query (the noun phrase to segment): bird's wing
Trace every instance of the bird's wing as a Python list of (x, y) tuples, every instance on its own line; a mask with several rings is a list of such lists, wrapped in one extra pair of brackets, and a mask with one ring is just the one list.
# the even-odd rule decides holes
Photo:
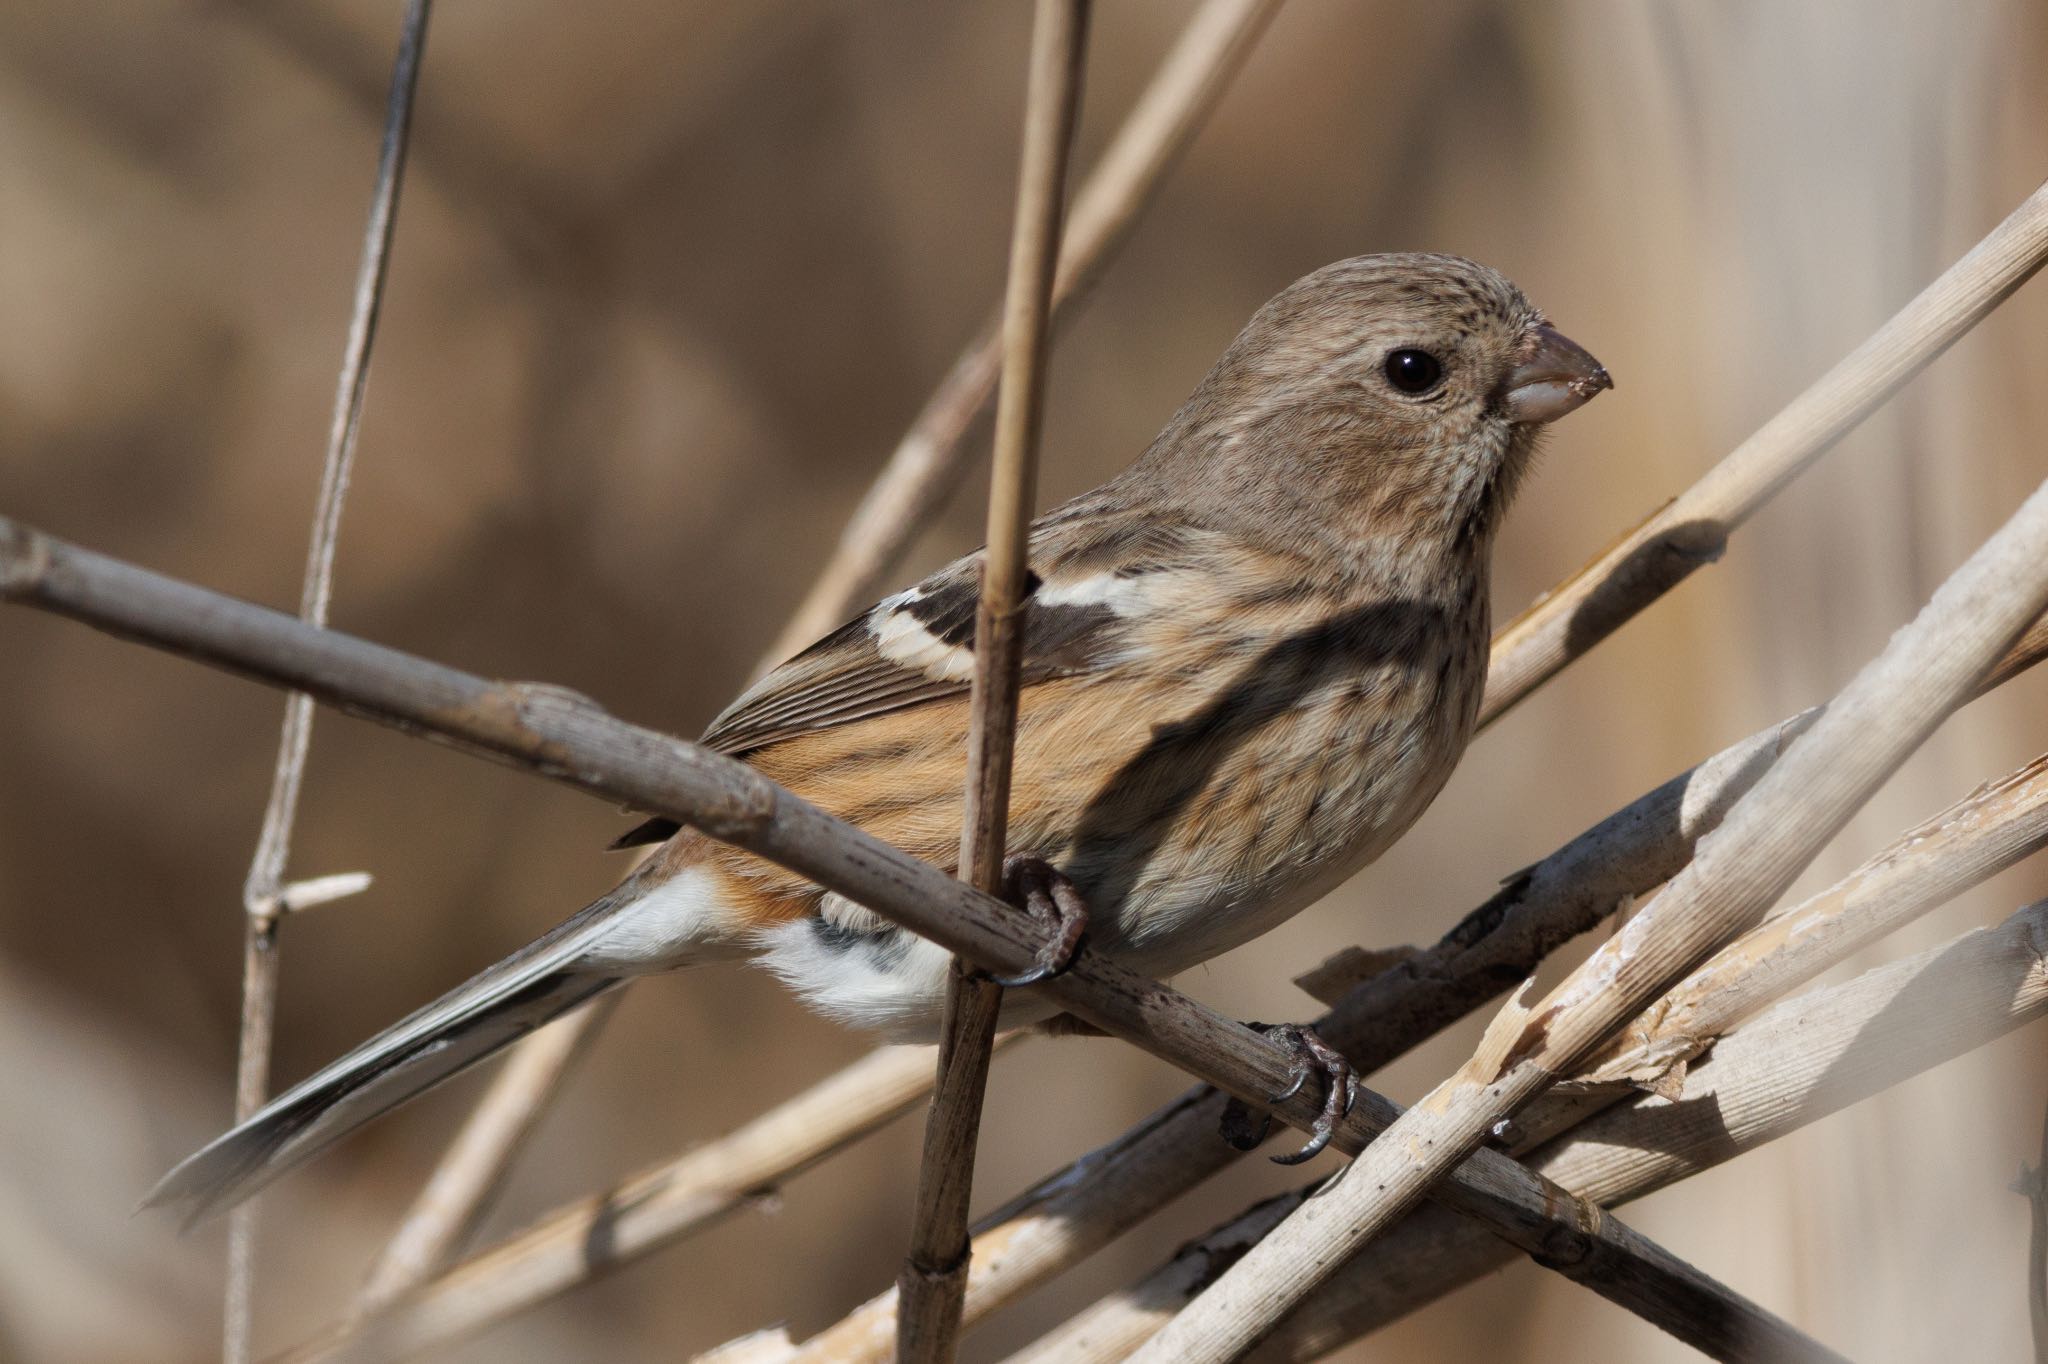
[[(982, 559), (978, 551), (940, 570), (914, 587), (887, 598), (767, 674), (715, 719), (700, 742), (736, 758), (789, 739), (963, 694), (970, 689)], [(1205, 531), (1158, 517), (1112, 513), (1088, 499), (1047, 515), (1034, 528), (1028, 555), (1035, 587), (1026, 609), (1021, 685), (1104, 671), (1137, 646), (1159, 583), (1187, 569)], [(615, 847), (658, 841), (676, 832), (675, 822), (654, 818), (625, 835)]]

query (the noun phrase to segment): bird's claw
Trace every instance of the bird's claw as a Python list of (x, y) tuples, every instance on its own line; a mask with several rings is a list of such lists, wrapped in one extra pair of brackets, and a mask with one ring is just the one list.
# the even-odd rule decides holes
[[(1289, 1166), (1304, 1163), (1323, 1151), (1332, 1141), (1337, 1127), (1355, 1106), (1359, 1081), (1348, 1060), (1308, 1026), (1290, 1024), (1274, 1026), (1254, 1023), (1249, 1025), (1277, 1039), (1294, 1051), (1296, 1059), (1288, 1089), (1269, 1097), (1273, 1104), (1283, 1103), (1302, 1091), (1312, 1077), (1321, 1076), (1325, 1101), (1307, 1143), (1297, 1151), (1271, 1157), (1274, 1163)], [(1272, 1120), (1270, 1113), (1260, 1114), (1255, 1124), (1249, 1106), (1234, 1098), (1226, 1107), (1222, 1119), (1222, 1135), (1236, 1150), (1249, 1151), (1263, 1141), (1270, 1131)]]
[(1089, 925), (1089, 909), (1075, 883), (1043, 859), (1016, 854), (1006, 860), (1004, 870), (1005, 892), (1010, 901), (1037, 919), (1047, 922), (1050, 929), (1037, 953), (1032, 966), (1016, 976), (991, 978), (995, 984), (1009, 990), (1037, 984), (1062, 974), (1070, 967)]

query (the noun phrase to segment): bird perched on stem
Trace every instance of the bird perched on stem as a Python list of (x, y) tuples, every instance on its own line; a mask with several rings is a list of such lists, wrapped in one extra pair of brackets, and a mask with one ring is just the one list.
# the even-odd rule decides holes
[[(1143, 455), (1121, 474), (1036, 521), (1008, 835), (1029, 900), (1066, 915), (1052, 941), (1070, 950), (1084, 912), (1089, 946), (1148, 974), (1168, 976), (1267, 931), (1376, 857), (1420, 815), (1448, 778), (1475, 725), (1487, 666), (1491, 545), (1544, 427), (1611, 385), (1606, 371), (1493, 270), (1452, 256), (1393, 253), (1344, 261), (1305, 276), (1259, 310)], [(307, 1079), (174, 1169), (148, 1198), (197, 1219), (238, 1201), (370, 1119), (632, 975), (733, 958), (763, 963), (822, 1013), (904, 1038), (934, 1034), (950, 956), (940, 948), (793, 873), (661, 819), (619, 841), (662, 845), (617, 887), (549, 933)], [(979, 555), (970, 555), (884, 600), (763, 678), (713, 723), (702, 742), (748, 762), (805, 799), (922, 858), (951, 867), (959, 844)], [(1028, 988), (1005, 996), (1005, 1024), (1044, 1023), (1057, 1007)]]

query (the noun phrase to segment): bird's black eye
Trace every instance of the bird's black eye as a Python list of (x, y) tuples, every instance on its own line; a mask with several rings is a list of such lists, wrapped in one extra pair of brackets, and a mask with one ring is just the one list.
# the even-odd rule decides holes
[(1385, 362), (1384, 371), (1389, 381), (1396, 389), (1408, 394), (1420, 394), (1436, 386), (1442, 377), (1443, 367), (1435, 356), (1423, 350), (1412, 348), (1400, 348), (1389, 353)]

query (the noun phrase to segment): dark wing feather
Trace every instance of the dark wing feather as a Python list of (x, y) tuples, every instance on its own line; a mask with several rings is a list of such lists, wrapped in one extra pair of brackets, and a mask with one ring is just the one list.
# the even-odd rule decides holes
[[(719, 716), (702, 739), (706, 745), (736, 757), (795, 736), (882, 715), (969, 691), (979, 580), (978, 559), (956, 563), (911, 591), (888, 599), (775, 670)], [(1027, 607), (1022, 684), (1090, 672), (1112, 658), (1129, 634), (1129, 620), (1105, 601), (1046, 601), (1035, 600)], [(1041, 587), (1065, 585), (1060, 578), (1049, 578)]]
[[(713, 721), (700, 742), (736, 758), (787, 739), (968, 692), (982, 561), (978, 552), (942, 569), (909, 591), (886, 599), (772, 671)], [(1037, 525), (1030, 550), (1035, 590), (1026, 624), (1022, 685), (1097, 671), (1115, 660), (1133, 637), (1148, 576), (1185, 567), (1188, 538), (1156, 520), (1109, 516), (1083, 501), (1051, 514)], [(657, 817), (641, 824), (611, 846), (621, 848), (665, 840), (679, 829), (675, 821)]]

